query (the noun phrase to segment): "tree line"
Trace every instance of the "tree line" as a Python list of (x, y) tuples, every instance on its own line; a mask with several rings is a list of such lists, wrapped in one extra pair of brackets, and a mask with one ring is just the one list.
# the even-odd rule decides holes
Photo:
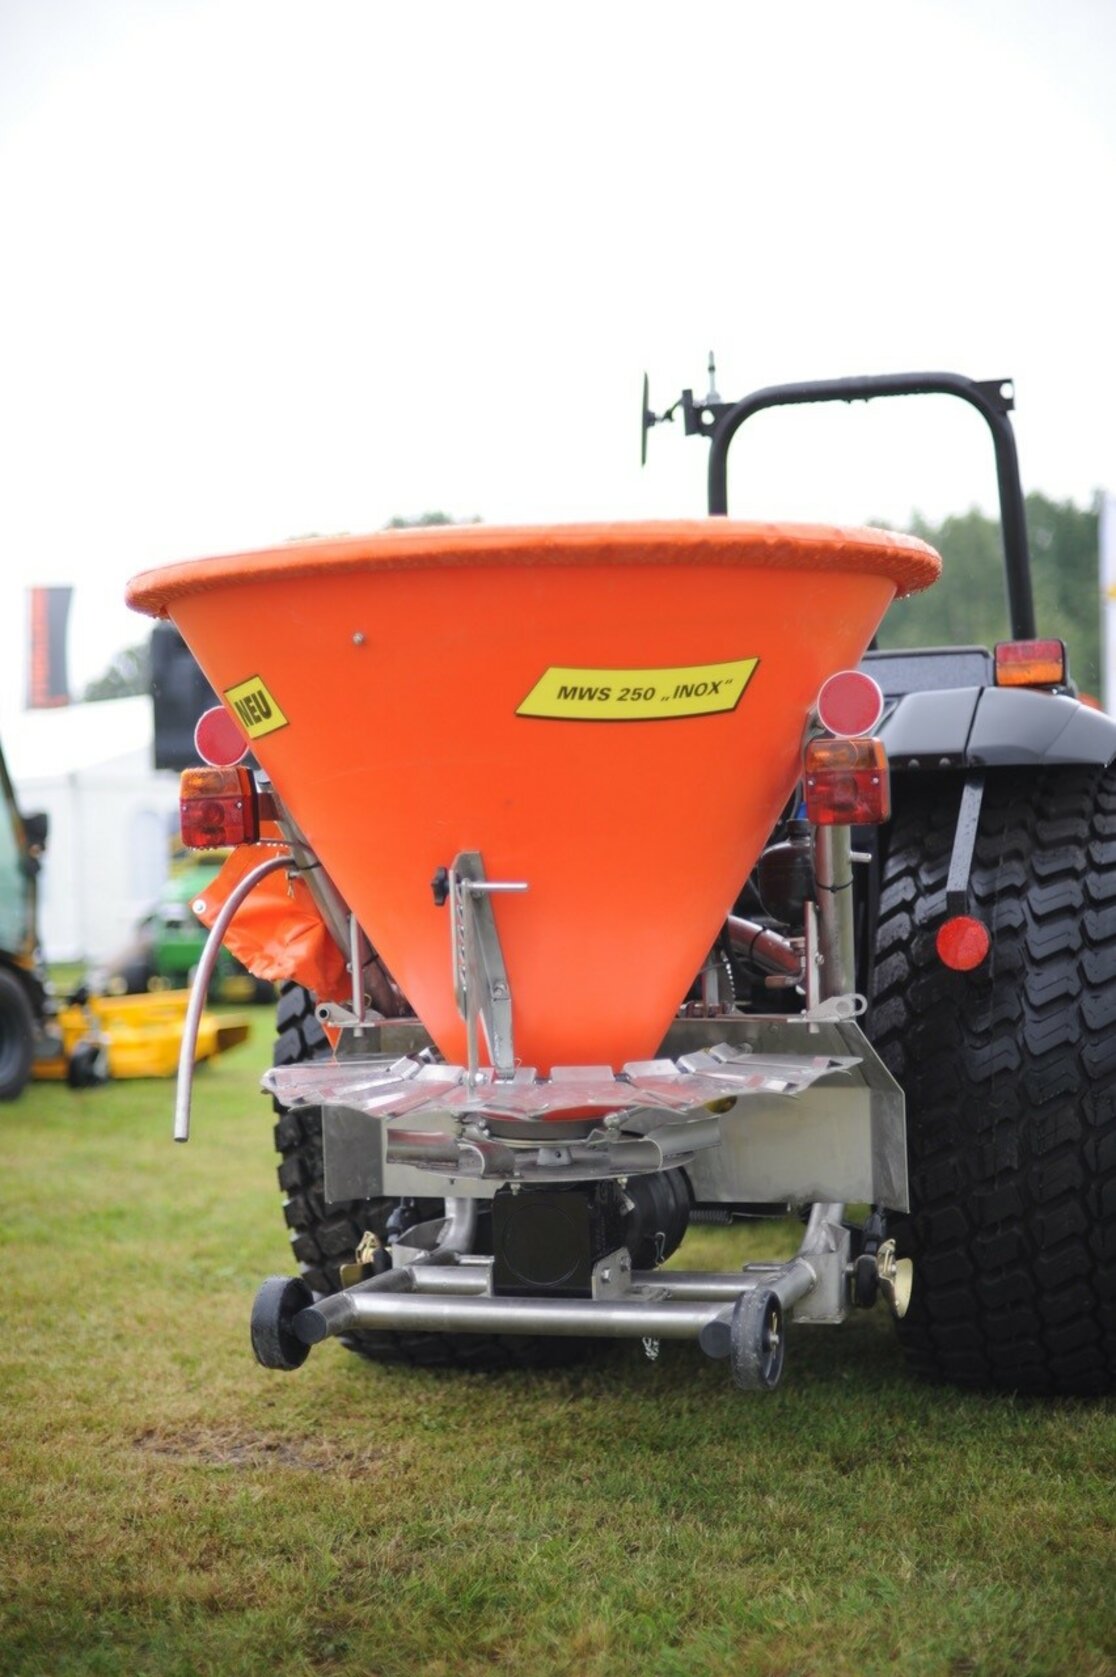
[[(999, 520), (976, 510), (948, 517), (936, 525), (916, 514), (908, 528), (939, 551), (943, 560), (942, 579), (925, 593), (893, 605), (878, 636), (878, 645), (889, 648), (958, 645), (991, 645), (1010, 636)], [(1054, 502), (1036, 491), (1025, 498), (1037, 632), (1041, 636), (1057, 636), (1068, 644), (1070, 673), (1082, 689), (1099, 697), (1101, 684), (1101, 594), (1098, 569), (1098, 512), (1069, 502)]]
[[(943, 555), (942, 578), (929, 591), (893, 605), (877, 638), (881, 647), (991, 645), (1010, 636), (999, 520), (974, 509), (934, 524), (915, 513), (908, 528)], [(1069, 650), (1071, 674), (1083, 690), (1101, 695), (1101, 598), (1098, 571), (1098, 513), (1069, 502), (1056, 502), (1035, 491), (1025, 499), (1038, 634), (1063, 638)], [(119, 697), (149, 691), (149, 656), (147, 642), (117, 654), (104, 675), (88, 685), (81, 697), (88, 700)], [(455, 521), (443, 511), (392, 519), (387, 528), (449, 524)]]

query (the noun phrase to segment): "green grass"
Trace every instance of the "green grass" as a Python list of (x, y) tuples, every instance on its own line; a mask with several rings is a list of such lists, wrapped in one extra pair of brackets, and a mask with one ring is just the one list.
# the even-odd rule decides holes
[[(247, 1350), (247, 1317), (258, 1280), (290, 1267), (274, 1181), (268, 1112), (253, 1088), (267, 1048), (268, 1014), (255, 1010), (256, 1041), (216, 1062), (199, 1077), (190, 1147), (170, 1144), (171, 1083), (124, 1083), (81, 1094), (43, 1085), (0, 1111), (4, 1293), (0, 1363), (1, 1671), (47, 1677), (284, 1673), (401, 1677), (496, 1673), (661, 1677), (869, 1673), (1112, 1676), (1116, 1673), (1116, 1404), (1013, 1401), (920, 1386), (906, 1376), (882, 1312), (830, 1329), (792, 1329), (784, 1385), (770, 1397), (743, 1397), (698, 1351), (667, 1344), (655, 1365), (630, 1345), (558, 1372), (452, 1376), (373, 1368), (328, 1343), (291, 1377), (259, 1370)], [(763, 1249), (763, 1236), (699, 1233), (685, 1244), (685, 1263), (735, 1264)]]

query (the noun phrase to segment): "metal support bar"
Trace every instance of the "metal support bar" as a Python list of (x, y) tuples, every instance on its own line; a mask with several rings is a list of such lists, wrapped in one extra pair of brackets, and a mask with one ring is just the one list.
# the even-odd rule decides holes
[(850, 828), (826, 825), (814, 827), (814, 849), (818, 913), (819, 953), (822, 957), (819, 988), (821, 1000), (849, 994), (855, 989), (856, 973)]
[(459, 852), (448, 872), (455, 998), (466, 1027), (469, 1084), (476, 1085), (479, 1073), (478, 1022), (482, 1028), (497, 1077), (513, 1077), (515, 1064), (510, 986), (490, 900), (492, 894), (526, 892), (527, 883), (487, 881), (480, 852)]
[[(750, 1264), (744, 1270), (728, 1272), (657, 1270), (633, 1270), (630, 1275), (630, 1293), (636, 1297), (652, 1288), (658, 1297), (679, 1301), (715, 1305), (733, 1304), (740, 1295), (760, 1283), (776, 1292), (787, 1308), (813, 1286), (814, 1268), (807, 1259), (795, 1258), (782, 1263)], [(465, 1264), (442, 1261), (437, 1265), (424, 1264), (411, 1266), (410, 1291), (462, 1297), (491, 1294), (491, 1259), (486, 1258)], [(401, 1276), (403, 1270), (389, 1270), (384, 1275)], [(376, 1277), (377, 1291), (385, 1277)], [(365, 1291), (372, 1282), (357, 1284)], [(408, 1290), (396, 1282), (393, 1290)]]
[[(427, 1278), (443, 1274), (454, 1280), (459, 1258), (468, 1251), (475, 1236), (477, 1217), (476, 1202), (456, 1196), (445, 1201), (446, 1218), (408, 1231), (413, 1235), (432, 1230), (438, 1230), (440, 1243), (428, 1251), (398, 1243), (391, 1249), (395, 1261), (392, 1267), (342, 1292), (319, 1299), (299, 1315), (295, 1330), (305, 1344), (314, 1344), (333, 1334), (348, 1331), (351, 1297), (369, 1292), (399, 1294), (420, 1290)], [(471, 1285), (475, 1271), (469, 1269), (467, 1290), (478, 1290)]]
[(946, 911), (948, 916), (968, 914), (969, 909), (969, 884), (979, 825), (985, 783), (984, 772), (980, 771), (967, 776), (963, 786), (946, 887)]
[(276, 820), (281, 834), (291, 851), (293, 861), (326, 925), (341, 951), (348, 954), (350, 938), (349, 927), (350, 919), (349, 910), (299, 828), (272, 788), (271, 793), (275, 806)]
[(365, 1018), (365, 1006), (363, 976), (362, 933), (355, 915), (350, 913), (348, 917), (349, 943), (349, 958), (353, 1014), (356, 1022), (356, 1035), (362, 1035)]
[(292, 1326), (303, 1343), (315, 1343), (322, 1338), (361, 1330), (448, 1333), (501, 1333), (571, 1337), (697, 1339), (705, 1326), (720, 1310), (717, 1304), (655, 1298), (592, 1299), (461, 1296), (393, 1291), (365, 1284), (362, 1290), (333, 1295), (298, 1314)]
[(225, 933), (244, 900), (263, 879), (274, 871), (291, 866), (291, 858), (284, 853), (262, 862), (241, 879), (222, 906), (207, 937), (196, 971), (187, 1007), (179, 1058), (174, 1119), (174, 1141), (184, 1143), (189, 1140), (193, 1075), (199, 1027), (209, 985)]
[[(357, 942), (349, 907), (292, 816), (271, 786), (270, 795), (275, 806), (275, 820), (292, 856), (300, 877), (332, 937), (352, 967), (352, 1014), (359, 1016), (364, 991), (368, 991), (374, 1008), (389, 1019), (404, 1011), (403, 1000), (369, 944), (368, 936), (362, 937), (362, 949)], [(357, 983), (361, 992), (361, 1001), (357, 1001)]]

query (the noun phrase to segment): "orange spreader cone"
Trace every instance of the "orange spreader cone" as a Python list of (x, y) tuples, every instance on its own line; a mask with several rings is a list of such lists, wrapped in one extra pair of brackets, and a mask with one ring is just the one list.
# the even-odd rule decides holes
[(321, 541), (167, 567), (133, 580), (128, 603), (175, 622), (214, 688), (247, 733), (259, 761), (446, 1058), (462, 1064), (466, 1037), (454, 1000), (448, 911), (435, 907), (430, 880), (462, 851), (480, 852), (488, 880), (526, 881), (527, 893), (492, 899), (512, 993), (516, 1059), (545, 1073), (554, 1065), (611, 1065), (653, 1056), (799, 776), (803, 728), (823, 680), (859, 659), (893, 598), (930, 585), (941, 563), (922, 542), (881, 531), (712, 521), (531, 528), (442, 527)]

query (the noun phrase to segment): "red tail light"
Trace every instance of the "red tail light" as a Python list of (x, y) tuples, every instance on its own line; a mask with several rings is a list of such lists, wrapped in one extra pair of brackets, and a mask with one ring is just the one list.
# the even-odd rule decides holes
[(185, 770), (180, 779), (180, 820), (183, 845), (192, 849), (212, 849), (256, 841), (259, 836), (259, 813), (257, 795), (251, 774), (247, 769), (210, 767)]
[(1067, 680), (1065, 644), (1059, 639), (1045, 639), (996, 643), (994, 651), (996, 684), (1000, 686), (1032, 687), (1062, 686)]
[(806, 818), (816, 825), (880, 824), (890, 818), (890, 777), (886, 753), (882, 740), (872, 737), (853, 738), (820, 738), (810, 741), (806, 748), (804, 770)]

